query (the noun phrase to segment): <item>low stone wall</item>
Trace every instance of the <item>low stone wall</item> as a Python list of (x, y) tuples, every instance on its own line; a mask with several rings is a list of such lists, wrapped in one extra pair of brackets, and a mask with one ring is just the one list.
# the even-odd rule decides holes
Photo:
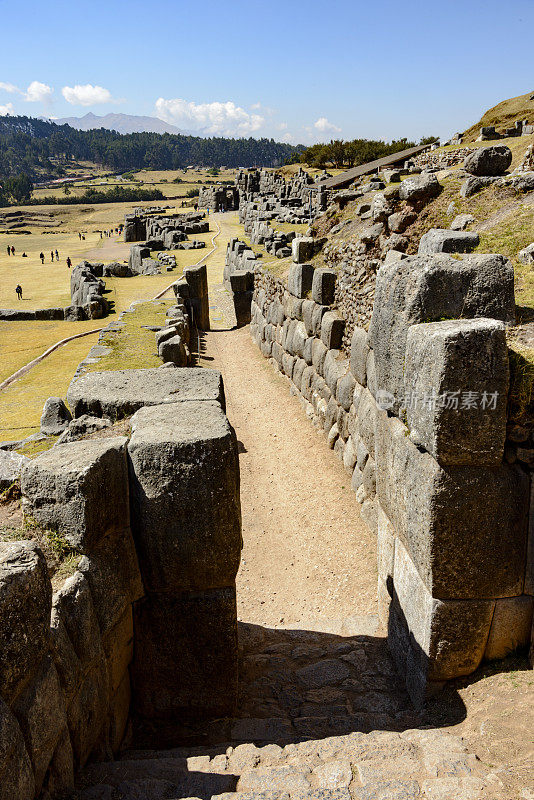
[[(473, 672), (484, 658), (499, 658), (530, 640), (533, 603), (532, 556), (527, 556), (529, 503), (531, 477), (524, 466), (504, 461), (509, 370), (504, 325), (514, 321), (513, 268), (502, 256), (412, 256), (381, 265), (376, 280), (376, 296), (369, 332), (351, 322), (350, 348), (347, 344), (347, 321), (334, 304), (340, 291), (335, 271), (294, 264), (286, 285), (257, 268), (252, 309), (251, 335), (270, 362), (290, 379), (310, 419), (322, 430), (349, 473), (365, 519), (377, 535), (380, 616), (388, 627), (388, 642), (414, 702), (420, 705), (429, 692), (449, 679)], [(350, 305), (350, 294), (345, 290), (345, 305)], [(353, 321), (361, 313), (356, 306)]]
[(121, 418), (137, 409), (132, 419), (132, 436), (87, 439), (56, 446), (23, 466), (21, 481), (24, 506), (40, 526), (61, 536), (80, 559), (74, 573), (53, 592), (44, 555), (34, 541), (0, 542), (0, 797), (29, 800), (41, 795), (60, 798), (73, 789), (74, 775), (89, 759), (105, 760), (117, 752), (127, 732), (131, 711), (149, 721), (163, 718), (176, 722), (193, 717), (231, 715), (237, 697), (237, 618), (234, 583), (240, 559), (241, 533), (237, 439), (223, 411), (224, 397), (220, 374), (212, 370), (156, 370), (92, 373), (74, 382), (68, 395), (75, 418), (88, 411)]

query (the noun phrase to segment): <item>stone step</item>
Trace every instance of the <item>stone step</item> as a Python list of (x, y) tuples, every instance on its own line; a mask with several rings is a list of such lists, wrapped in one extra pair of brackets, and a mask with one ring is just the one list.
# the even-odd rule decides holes
[(296, 742), (283, 746), (274, 744), (258, 747), (250, 742), (234, 746), (219, 746), (209, 750), (180, 748), (164, 751), (133, 751), (126, 753), (120, 761), (89, 765), (82, 774), (79, 800), (187, 800), (194, 798), (220, 800), (410, 800), (422, 797), (434, 800), (500, 798), (494, 776), (488, 776), (474, 755), (467, 751), (460, 738), (439, 730), (408, 730), (402, 733), (378, 731)]

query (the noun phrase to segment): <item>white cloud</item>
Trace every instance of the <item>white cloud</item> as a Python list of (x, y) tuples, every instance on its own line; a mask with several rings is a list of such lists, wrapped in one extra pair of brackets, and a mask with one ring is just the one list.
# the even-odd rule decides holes
[(10, 115), (14, 114), (14, 109), (13, 104), (9, 102), (10, 103), (8, 103), (4, 105), (0, 105), (0, 116), (3, 116)]
[(21, 90), (13, 84), (4, 82), (0, 82), (0, 89), (9, 93), (20, 93)]
[(284, 122), (282, 122), (277, 125), (277, 130), (282, 131), (284, 131), (288, 129), (288, 124)]
[(326, 117), (320, 117), (314, 124), (314, 128), (321, 133), (337, 133), (341, 132), (341, 128), (329, 122)]
[(250, 113), (241, 107), (235, 105), (232, 101), (222, 102), (203, 103), (199, 104), (181, 99), (165, 99), (161, 97), (155, 103), (157, 116), (166, 121), (190, 129), (212, 135), (243, 136), (249, 135), (261, 128), (265, 120), (261, 115)]
[(49, 86), (38, 81), (32, 81), (25, 92), (23, 92), (24, 98), (27, 102), (46, 102), (50, 100), (53, 92), (53, 89)]
[(72, 87), (66, 86), (62, 87), (62, 95), (68, 103), (75, 105), (88, 106), (105, 103), (116, 102), (109, 91), (103, 87), (87, 84), (85, 85), (76, 85)]

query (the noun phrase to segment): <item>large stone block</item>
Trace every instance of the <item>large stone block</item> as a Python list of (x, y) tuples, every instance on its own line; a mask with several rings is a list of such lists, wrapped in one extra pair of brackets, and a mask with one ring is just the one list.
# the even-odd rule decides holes
[(424, 583), (433, 596), (440, 599), (487, 598), (515, 596), (523, 591), (526, 550), (526, 531), (528, 504), (528, 479), (518, 466), (479, 467), (465, 466), (441, 467), (431, 455), (420, 451), (408, 438), (408, 429), (397, 419), (379, 411), (376, 438), (377, 492), (382, 507), (407, 549)]
[(426, 233), (421, 238), (418, 249), (418, 254), (447, 253), (467, 253), (472, 251), (479, 243), (479, 237), (477, 233), (471, 232), (448, 230), (444, 229), (432, 228)]
[(189, 593), (177, 596), (168, 595), (148, 597), (136, 603), (134, 613), (135, 641), (143, 644), (136, 648), (132, 671), (134, 704), (138, 713), (143, 717), (151, 719), (170, 719), (232, 716), (237, 698), (238, 662), (237, 617), (235, 587), (226, 587), (199, 593)]
[(325, 344), (321, 340), (314, 337), (312, 340), (312, 363), (313, 367), (318, 374), (323, 376), (324, 364), (328, 350)]
[(144, 593), (137, 556), (130, 527), (106, 536), (90, 555), (82, 558), (78, 566), (79, 571), (85, 576), (90, 587), (101, 632), (103, 635), (112, 628), (132, 602), (141, 598)]
[(239, 467), (235, 432), (217, 403), (192, 402), (141, 409), (132, 420), (133, 433), (128, 448), (130, 461), (132, 526), (146, 591), (174, 591), (209, 588), (233, 584), (239, 566), (241, 545), (241, 520), (239, 490)]
[(46, 658), (35, 677), (17, 698), (13, 710), (21, 727), (34, 771), (36, 793), (40, 792), (46, 772), (58, 743), (67, 726), (67, 722), (62, 693), (56, 669), (50, 658)]
[(366, 386), (366, 367), (369, 351), (368, 334), (363, 328), (355, 327), (351, 342), (350, 355), (350, 368), (352, 373), (356, 379), (362, 386)]
[(388, 623), (388, 643), (400, 672), (405, 675), (407, 688), (415, 704), (420, 705), (425, 697), (429, 681), (443, 681), (472, 673), (479, 665), (483, 657), (490, 628), (495, 603), (491, 600), (452, 600), (443, 602), (433, 598), (424, 584), (402, 543), (397, 539), (395, 545), (395, 557), (393, 581), (393, 594)]
[(419, 204), (426, 203), (439, 194), (442, 188), (434, 174), (430, 173), (424, 173), (417, 175), (411, 175), (402, 182), (399, 189), (399, 199), (407, 201), (412, 204)]
[(467, 157), (464, 162), (464, 169), (473, 175), (478, 176), (496, 176), (504, 174), (511, 164), (512, 160), (512, 153), (509, 147), (505, 145), (496, 145), (485, 148), (478, 148)]
[[(313, 265), (302, 263), (301, 257), (303, 246), (302, 244), (303, 240), (295, 239), (292, 244), (293, 254), (293, 260), (297, 262), (290, 267), (288, 277), (288, 291), (295, 297), (305, 299), (311, 290), (312, 286), (314, 270)], [(295, 258), (295, 249), (297, 249), (297, 258)]]
[(90, 439), (56, 446), (31, 461), (23, 470), (21, 478), (21, 487), (25, 502), (34, 517), (43, 527), (61, 532), (72, 547), (83, 553), (89, 552), (109, 532), (123, 529), (129, 525), (128, 474), (126, 455), (126, 437), (116, 437), (107, 439)]
[(106, 739), (109, 717), (109, 680), (106, 662), (103, 660), (88, 671), (67, 710), (68, 726), (76, 765), (81, 768), (97, 748), (105, 751)]
[[(292, 258), (296, 265), (300, 265), (309, 260), (313, 257), (315, 248), (315, 240), (311, 237), (299, 237), (292, 240)], [(296, 295), (301, 297), (306, 295)], [(312, 265), (305, 265), (309, 267)]]
[(67, 427), (72, 417), (62, 398), (58, 397), (49, 397), (45, 402), (40, 423), (40, 429), (43, 434), (48, 435), (60, 435)]
[(426, 256), (412, 256), (400, 261), (382, 265), (378, 272), (374, 307), (369, 334), (375, 358), (378, 390), (393, 395), (390, 399), (393, 410), (398, 411), (404, 387), (404, 366), (407, 332), (411, 324), (437, 321), (444, 319), (486, 317), (500, 320), (506, 323), (513, 323), (515, 318), (514, 277), (511, 263), (501, 255), (470, 255), (458, 258), (443, 254)]
[(96, 416), (106, 416), (112, 419), (119, 419), (129, 416), (142, 407), (193, 400), (198, 401), (219, 401), (224, 409), (224, 393), (222, 377), (219, 371), (202, 368), (190, 368), (179, 370), (152, 368), (148, 369), (108, 371), (87, 373), (74, 380), (70, 385), (67, 394), (67, 400), (75, 418), (85, 414)]
[(490, 631), (484, 655), (487, 660), (502, 659), (514, 651), (529, 644), (533, 618), (534, 598), (525, 595), (520, 597), (497, 599), (495, 603), (495, 608)]
[(15, 452), (4, 450), (0, 450), (0, 492), (3, 492), (19, 479), (23, 466), (30, 462), (27, 457)]
[(378, 410), (375, 400), (367, 389), (362, 390), (358, 407), (358, 419), (357, 430), (362, 441), (368, 452), (374, 455)]
[(172, 363), (179, 367), (186, 367), (188, 363), (188, 353), (185, 347), (184, 341), (180, 335), (175, 335), (158, 344), (158, 353), (164, 363)]
[(345, 375), (348, 370), (348, 361), (344, 356), (342, 352), (338, 350), (328, 350), (324, 363), (324, 378), (329, 388), (334, 395), (335, 395), (338, 381)]
[(104, 662), (104, 655), (98, 622), (89, 585), (84, 575), (78, 571), (73, 575), (67, 578), (61, 589), (54, 595), (54, 609), (64, 626), (75, 653), (84, 670), (91, 664)]
[(322, 305), (329, 306), (333, 304), (335, 296), (336, 277), (336, 271), (329, 269), (321, 268), (314, 271), (312, 286), (312, 298), (317, 304)]
[(506, 431), (506, 421), (509, 378), (509, 362), (504, 323), (488, 319), (474, 319), (413, 325), (408, 330), (405, 367), (405, 404), (407, 421), (412, 441), (426, 449), (441, 465), (497, 465), (502, 461)]
[(323, 314), (321, 325), (321, 339), (329, 350), (339, 350), (342, 345), (344, 329), (345, 329), (345, 321), (338, 312), (330, 311)]
[(0, 542), (0, 695), (7, 700), (31, 678), (49, 647), (52, 591), (44, 556), (34, 542), (21, 541), (12, 543)]
[(0, 696), (0, 800), (34, 800), (35, 794), (35, 783), (32, 766), (30, 760), (19, 725), (9, 708)]

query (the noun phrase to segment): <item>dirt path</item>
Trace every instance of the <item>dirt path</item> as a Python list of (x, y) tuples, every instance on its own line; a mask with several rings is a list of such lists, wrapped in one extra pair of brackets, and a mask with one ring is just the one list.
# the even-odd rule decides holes
[(362, 624), (361, 615), (375, 613), (376, 579), (376, 540), (363, 521), (348, 476), (334, 453), (328, 449), (325, 439), (310, 424), (298, 400), (290, 395), (286, 380), (277, 374), (252, 343), (248, 327), (240, 330), (215, 330), (207, 334), (201, 364), (222, 370), (225, 386), (228, 415), (240, 441), (241, 489), (244, 546), (242, 562), (237, 581), (238, 611), (241, 620), (271, 627), (289, 627), (304, 624), (306, 628), (347, 634)]

